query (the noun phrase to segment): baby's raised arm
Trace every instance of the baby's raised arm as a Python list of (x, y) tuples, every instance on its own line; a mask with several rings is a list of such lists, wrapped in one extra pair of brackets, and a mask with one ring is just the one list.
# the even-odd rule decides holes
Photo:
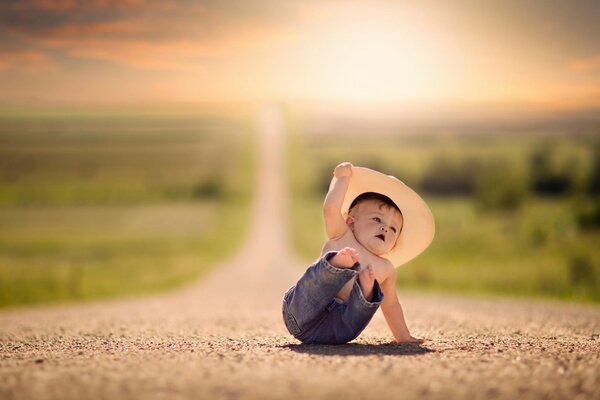
[(352, 164), (348, 162), (344, 162), (335, 167), (334, 175), (337, 179), (334, 185), (327, 194), (325, 199), (323, 208), (326, 231), (329, 239), (335, 239), (340, 237), (345, 233), (348, 228), (340, 210), (349, 185), (352, 174)]

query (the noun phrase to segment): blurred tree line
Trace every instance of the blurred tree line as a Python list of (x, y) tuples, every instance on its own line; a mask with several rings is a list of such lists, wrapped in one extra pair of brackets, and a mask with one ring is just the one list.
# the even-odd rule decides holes
[[(507, 154), (498, 154), (492, 157), (468, 155), (461, 158), (441, 152), (432, 157), (420, 177), (409, 177), (404, 181), (419, 193), (435, 196), (464, 196), (473, 198), (480, 209), (487, 211), (514, 211), (519, 209), (529, 196), (573, 199), (575, 217), (580, 227), (584, 229), (600, 227), (600, 145), (596, 145), (592, 152), (592, 162), (586, 167), (576, 158), (572, 157), (557, 163), (559, 149), (556, 145), (546, 144), (537, 147), (529, 153), (524, 163)], [(396, 173), (385, 160), (364, 154), (354, 162), (359, 165), (382, 171), (386, 171), (396, 176), (405, 176), (400, 171)], [(317, 184), (319, 191), (325, 193), (330, 183), (332, 166), (327, 163), (321, 166)]]
[[(522, 188), (523, 195), (527, 192), (541, 196), (560, 196), (577, 193), (581, 194), (598, 195), (600, 191), (600, 149), (595, 149), (591, 170), (586, 173), (582, 180), (578, 173), (581, 168), (576, 159), (571, 159), (561, 165), (554, 163), (556, 149), (549, 146), (537, 148), (530, 156), (527, 164), (528, 170), (521, 173), (512, 164), (511, 160), (507, 158), (497, 158), (490, 160), (472, 157), (461, 160), (455, 160), (444, 156), (436, 158), (427, 170), (418, 186), (424, 192), (436, 195), (454, 195), (458, 194), (475, 195), (480, 195), (487, 190), (495, 190), (499, 192), (515, 192), (514, 186)], [(494, 189), (485, 187), (486, 183), (491, 186), (502, 187)]]
[(461, 160), (455, 160), (444, 156), (435, 158), (416, 186), (420, 192), (438, 196), (465, 195), (473, 197), (481, 208), (488, 210), (502, 210), (509, 211), (518, 209), (529, 195), (544, 197), (564, 197), (569, 196), (575, 198), (576, 218), (581, 228), (591, 228), (600, 226), (600, 145), (594, 149), (591, 166), (584, 172), (577, 158), (571, 158), (561, 164), (556, 163), (557, 148), (550, 146), (541, 146), (531, 153), (526, 163), (525, 172), (515, 166), (511, 158), (502, 158), (486, 159), (471, 157)]

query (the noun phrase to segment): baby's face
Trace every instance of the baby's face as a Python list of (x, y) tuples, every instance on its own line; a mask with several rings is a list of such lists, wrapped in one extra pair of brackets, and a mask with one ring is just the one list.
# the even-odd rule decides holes
[(394, 247), (398, 238), (403, 222), (402, 215), (395, 209), (386, 206), (376, 201), (366, 201), (357, 205), (353, 210), (347, 221), (348, 225), (353, 232), (356, 239), (359, 243), (372, 253), (379, 256), (386, 254)]

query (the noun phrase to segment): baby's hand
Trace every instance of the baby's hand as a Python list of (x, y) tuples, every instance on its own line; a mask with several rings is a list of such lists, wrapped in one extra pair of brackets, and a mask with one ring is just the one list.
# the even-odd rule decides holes
[(347, 177), (351, 177), (352, 175), (352, 169), (353, 165), (349, 162), (344, 162), (335, 167), (334, 174), (335, 178)]
[(420, 338), (412, 337), (414, 336), (410, 335), (408, 337), (397, 340), (394, 342), (401, 344), (405, 343), (420, 344), (424, 343), (425, 340)]

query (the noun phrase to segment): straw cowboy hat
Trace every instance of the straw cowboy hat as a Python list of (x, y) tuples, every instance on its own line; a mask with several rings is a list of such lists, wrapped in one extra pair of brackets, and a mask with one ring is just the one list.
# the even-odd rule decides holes
[[(365, 192), (375, 192), (389, 197), (401, 210), (403, 218), (403, 225), (399, 236), (395, 245), (390, 252), (381, 256), (391, 261), (393, 265), (397, 267), (404, 264), (418, 255), (426, 249), (432, 241), (435, 233), (435, 225), (432, 213), (422, 198), (414, 191), (397, 178), (379, 172), (368, 168), (353, 166), (349, 186), (342, 204), (341, 212), (345, 219), (348, 214), (349, 208), (354, 199)], [(338, 179), (334, 177), (330, 185), (330, 190)]]

